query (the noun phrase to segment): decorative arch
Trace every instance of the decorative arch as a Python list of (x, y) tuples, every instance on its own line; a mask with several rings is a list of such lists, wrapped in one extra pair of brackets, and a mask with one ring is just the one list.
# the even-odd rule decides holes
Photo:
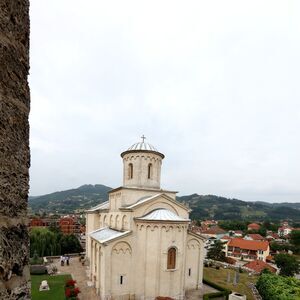
[(123, 230), (128, 229), (128, 224), (127, 217), (125, 214), (122, 218), (122, 228)]
[(119, 227), (120, 217), (118, 214), (116, 217), (115, 224), (115, 226), (118, 230)]
[(161, 197), (159, 202), (157, 202), (153, 203), (146, 207), (143, 213), (143, 215), (145, 215), (150, 212), (154, 210), (154, 209), (161, 208), (165, 208), (173, 212), (177, 215), (179, 216), (179, 214), (176, 208), (172, 205), (166, 201), (161, 201)]
[(107, 215), (105, 214), (103, 218), (103, 226), (107, 226), (108, 225), (107, 222)]
[(167, 269), (175, 269), (176, 267), (176, 263), (177, 249), (174, 247), (172, 247), (168, 249), (167, 260)]
[(116, 243), (112, 248), (112, 254), (125, 254), (127, 253), (131, 255), (132, 251), (132, 249), (129, 243), (128, 243), (124, 241), (120, 241)]
[(113, 227), (113, 215), (110, 215), (110, 219), (109, 226), (112, 227)]
[(200, 249), (200, 242), (196, 239), (190, 239), (187, 244), (187, 248), (190, 249)]

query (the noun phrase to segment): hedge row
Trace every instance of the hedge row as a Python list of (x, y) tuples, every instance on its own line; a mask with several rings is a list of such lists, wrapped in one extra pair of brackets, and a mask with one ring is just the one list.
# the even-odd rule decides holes
[(221, 292), (208, 293), (203, 295), (203, 300), (207, 300), (221, 297), (225, 297), (226, 300), (229, 298), (229, 294), (231, 294), (231, 290), (229, 290), (220, 286), (215, 283), (205, 279), (203, 279), (203, 283), (208, 285), (220, 291)]

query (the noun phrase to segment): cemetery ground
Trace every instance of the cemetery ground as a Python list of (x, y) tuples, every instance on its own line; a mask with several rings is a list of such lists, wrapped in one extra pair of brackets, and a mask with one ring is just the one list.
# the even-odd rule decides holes
[[(31, 299), (34, 300), (64, 300), (65, 298), (65, 292), (64, 290), (66, 281), (70, 279), (72, 279), (70, 274), (65, 274), (63, 275), (57, 275), (53, 276), (47, 275), (31, 275)], [(43, 280), (47, 280), (50, 290), (48, 291), (39, 291), (39, 287), (41, 283)]]
[[(218, 269), (211, 267), (204, 267), (204, 273), (203, 275), (205, 279), (213, 282), (218, 285), (230, 290), (241, 293), (246, 295), (248, 300), (254, 300), (251, 290), (248, 285), (249, 283), (253, 283), (255, 284), (258, 279), (258, 275), (253, 275), (249, 276), (249, 274), (245, 272), (243, 273), (239, 273), (239, 282), (237, 285), (233, 285), (233, 280), (235, 271), (231, 269), (226, 269), (222, 268)], [(228, 271), (230, 274), (230, 283), (227, 282), (228, 276)]]

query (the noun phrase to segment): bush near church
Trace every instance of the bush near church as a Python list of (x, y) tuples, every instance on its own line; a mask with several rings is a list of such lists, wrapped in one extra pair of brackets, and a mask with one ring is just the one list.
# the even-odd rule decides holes
[(298, 279), (290, 277), (280, 276), (273, 274), (263, 273), (259, 278), (256, 284), (257, 289), (264, 300), (300, 300), (300, 282)]

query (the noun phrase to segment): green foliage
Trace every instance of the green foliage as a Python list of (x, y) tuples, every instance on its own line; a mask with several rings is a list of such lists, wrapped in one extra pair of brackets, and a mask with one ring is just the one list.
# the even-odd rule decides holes
[(300, 268), (298, 260), (293, 256), (288, 254), (279, 254), (275, 256), (275, 262), (278, 268), (280, 268), (280, 275), (289, 276), (294, 276), (295, 274), (300, 272)]
[(290, 235), (291, 244), (292, 242), (295, 245), (299, 246), (300, 244), (300, 230), (293, 230)]
[(60, 232), (54, 232), (46, 228), (33, 228), (30, 232), (30, 254), (31, 258), (35, 253), (40, 257), (47, 256), (59, 255), (67, 253), (81, 252), (82, 248), (79, 241), (76, 236), (72, 235), (64, 235)]
[(279, 227), (280, 227), (280, 223), (276, 222), (277, 223), (272, 222), (269, 220), (265, 220), (262, 225), (266, 230), (270, 230), (274, 232), (277, 232)]
[[(300, 213), (299, 215), (300, 204), (295, 205), (294, 203), (278, 203), (256, 202), (248, 202), (236, 199), (230, 199), (213, 195), (203, 195), (193, 194), (187, 196), (177, 197), (178, 201), (188, 205), (192, 210), (190, 217), (193, 219), (198, 219), (202, 220), (207, 219), (225, 220), (232, 221), (230, 220), (261, 221), (267, 220), (272, 221), (278, 221), (282, 219), (290, 219), (296, 221), (300, 221)], [(269, 229), (265, 226), (266, 229), (271, 230), (277, 229), (278, 224), (269, 224)], [(244, 230), (243, 228), (238, 230)]]
[(231, 220), (227, 220), (225, 221), (220, 221), (218, 224), (219, 226), (225, 230), (238, 230), (245, 231), (247, 229), (247, 225), (250, 223), (245, 221)]
[(274, 241), (270, 243), (270, 249), (275, 252), (278, 251), (290, 251), (288, 250), (294, 251), (294, 247), (295, 248), (293, 245), (286, 243), (279, 243)]
[(225, 246), (223, 245), (226, 243), (219, 240), (216, 240), (211, 246), (207, 254), (207, 258), (219, 261), (225, 261), (225, 253), (221, 250), (223, 250)]
[(227, 300), (230, 293), (231, 295), (231, 290), (226, 289), (220, 286), (213, 282), (206, 279), (203, 279), (203, 283), (204, 283), (220, 291), (221, 292), (209, 293), (203, 295), (203, 300), (207, 300), (216, 298), (221, 299), (219, 298), (225, 297)]
[(293, 300), (300, 299), (300, 281), (294, 278), (288, 277), (279, 276), (274, 274), (266, 274), (262, 274), (257, 282), (256, 286), (260, 294), (264, 300)]
[(70, 253), (74, 253), (83, 251), (82, 250), (82, 248), (76, 236), (74, 235), (65, 235), (60, 238), (61, 249), (61, 254)]

